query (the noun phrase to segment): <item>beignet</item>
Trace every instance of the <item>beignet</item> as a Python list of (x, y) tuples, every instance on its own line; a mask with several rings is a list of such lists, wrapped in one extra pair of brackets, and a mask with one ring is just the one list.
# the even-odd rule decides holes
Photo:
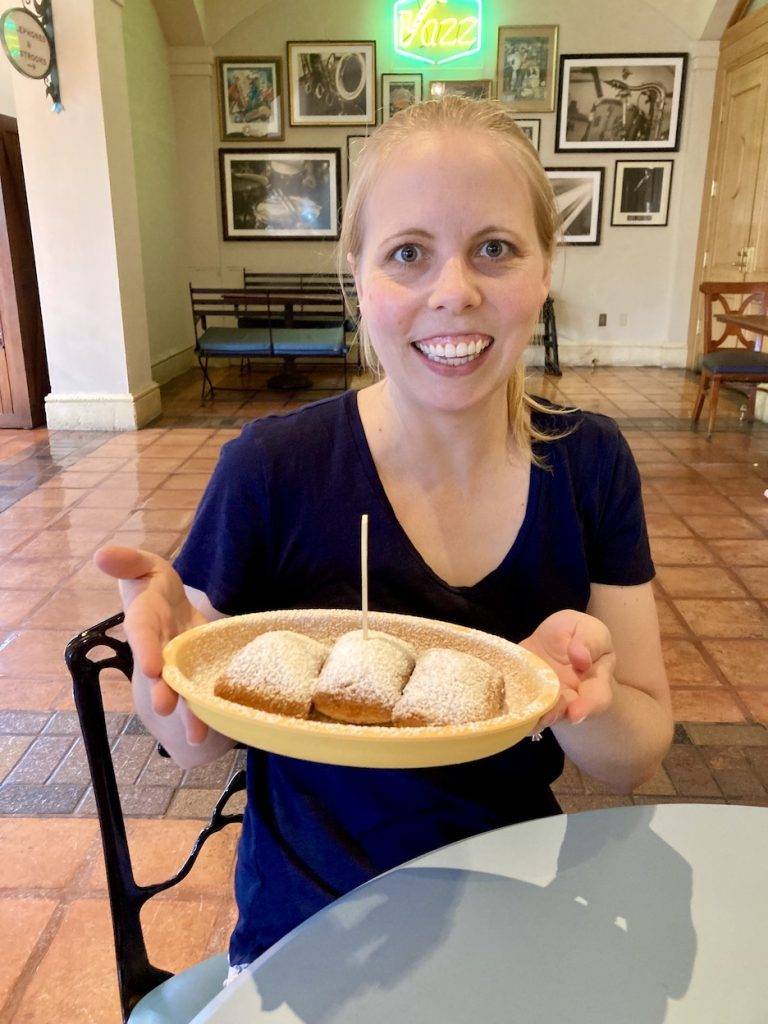
[(329, 718), (355, 724), (386, 724), (391, 721), (393, 709), (413, 669), (416, 659), (415, 651), (407, 642), (383, 632), (369, 631), (367, 640), (363, 639), (362, 630), (345, 633), (336, 641), (322, 669), (314, 695), (314, 708)]
[(261, 634), (234, 655), (214, 687), (214, 695), (260, 710), (307, 719), (311, 709), (313, 693), (329, 648), (310, 637), (289, 630), (276, 630)]
[(402, 695), (394, 706), (392, 718), (394, 724), (400, 726), (452, 725), (479, 721), (494, 717), (502, 712), (505, 692), (503, 677), (500, 671), (474, 656), (453, 649), (431, 648), (420, 656)]

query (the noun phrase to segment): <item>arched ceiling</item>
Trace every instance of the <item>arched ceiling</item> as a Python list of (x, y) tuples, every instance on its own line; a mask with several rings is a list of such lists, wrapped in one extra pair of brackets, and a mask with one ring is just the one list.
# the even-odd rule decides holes
[[(214, 46), (225, 35), (243, 21), (280, 0), (154, 0), (154, 4), (167, 44), (177, 46)], [(692, 41), (720, 39), (738, 0), (641, 0), (686, 33)]]

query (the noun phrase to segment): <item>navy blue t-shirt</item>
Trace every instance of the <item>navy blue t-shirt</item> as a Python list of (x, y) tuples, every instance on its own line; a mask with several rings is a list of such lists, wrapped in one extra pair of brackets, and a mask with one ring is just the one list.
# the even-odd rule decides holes
[[(226, 444), (175, 566), (186, 584), (205, 592), (214, 608), (229, 616), (279, 608), (360, 608), (359, 527), (362, 513), (369, 513), (369, 608), (449, 621), (519, 641), (528, 636), (549, 615), (566, 607), (586, 611), (591, 583), (633, 585), (648, 582), (653, 576), (636, 464), (614, 421), (590, 413), (533, 414), (536, 425), (552, 433), (570, 429), (569, 436), (537, 446), (549, 468), (532, 467), (527, 508), (518, 536), (499, 566), (473, 587), (450, 587), (425, 563), (398, 522), (377, 473), (358, 411), (355, 391), (289, 413), (256, 420)], [(247, 759), (247, 803), (234, 881), (240, 916), (230, 944), (230, 963), (248, 963), (295, 926), (335, 898), (387, 869), (441, 846), (487, 830), (560, 811), (549, 787), (563, 769), (563, 755), (550, 729), (539, 743), (527, 739), (505, 752), (468, 764), (429, 769), (395, 770), (336, 767), (250, 750)]]

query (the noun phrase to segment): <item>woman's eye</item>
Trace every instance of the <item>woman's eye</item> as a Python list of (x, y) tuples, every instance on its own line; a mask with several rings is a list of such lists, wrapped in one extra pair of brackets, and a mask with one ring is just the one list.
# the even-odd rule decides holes
[(480, 249), (480, 253), (492, 259), (498, 259), (510, 253), (511, 247), (508, 243), (499, 239), (491, 239), (483, 244)]
[(393, 254), (394, 259), (398, 262), (405, 263), (411, 263), (415, 262), (419, 255), (419, 251), (417, 246), (410, 244), (405, 244), (396, 249)]

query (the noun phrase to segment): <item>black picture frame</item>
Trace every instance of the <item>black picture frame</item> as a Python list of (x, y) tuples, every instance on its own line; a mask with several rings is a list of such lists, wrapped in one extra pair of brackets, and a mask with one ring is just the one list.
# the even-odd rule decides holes
[[(560, 243), (564, 245), (596, 246), (600, 244), (604, 178), (604, 167), (544, 167), (545, 171), (555, 192), (556, 201), (562, 194), (563, 202), (557, 202), (561, 223), (565, 220), (566, 230), (561, 233)], [(583, 196), (572, 195), (566, 206), (567, 193), (559, 193), (556, 183), (558, 179), (578, 182), (580, 178), (584, 181), (591, 179), (592, 184), (590, 201), (592, 205), (589, 216), (589, 230), (577, 232), (569, 231), (570, 224), (577, 221), (581, 227), (584, 219), (582, 215), (586, 205), (582, 203)]]
[[(271, 144), (285, 138), (284, 102), (284, 83), (281, 57), (276, 56), (260, 57), (219, 57), (216, 61), (220, 127), (221, 139), (225, 141), (241, 140), (250, 143), (262, 142)], [(228, 89), (233, 83), (228, 79), (231, 71), (242, 76), (271, 74), (271, 82), (267, 81), (267, 87), (271, 84), (273, 95), (268, 98), (272, 113), (267, 122), (265, 131), (261, 130), (265, 125), (259, 109), (248, 109), (248, 102), (254, 103), (250, 97), (240, 97), (241, 109), (234, 115)]]
[[(674, 168), (674, 160), (626, 160), (620, 159), (615, 162), (614, 172), (613, 193), (611, 208), (611, 225), (618, 227), (668, 227), (672, 180)], [(634, 204), (627, 202), (627, 170), (639, 170), (643, 168), (652, 171), (661, 171), (661, 176), (654, 175), (651, 180), (646, 181), (647, 175), (643, 175), (632, 190), (636, 192), (639, 187), (645, 186), (647, 197), (643, 205), (646, 209), (631, 209)]]
[(538, 152), (540, 147), (541, 118), (523, 118), (514, 117), (515, 122), (523, 132)]
[[(286, 42), (288, 73), (289, 119), (291, 127), (312, 126), (351, 126), (372, 125), (376, 124), (377, 99), (376, 44), (374, 40), (333, 41), (329, 40), (300, 40)], [(344, 112), (343, 108), (357, 102), (360, 92), (354, 93), (357, 88), (364, 91), (364, 110)], [(365, 54), (363, 78), (354, 81), (354, 73), (361, 54)], [(302, 110), (302, 105), (314, 107), (314, 111)]]
[[(341, 150), (337, 147), (303, 147), (290, 149), (278, 148), (268, 149), (220, 148), (219, 157), (223, 237), (225, 241), (338, 240), (341, 217)], [(322, 225), (315, 230), (304, 230), (313, 213)], [(234, 180), (237, 175), (246, 186), (235, 190)], [(236, 192), (245, 193), (250, 191), (255, 194), (236, 199)], [(322, 187), (324, 178), (327, 185), (327, 197)], [(233, 170), (233, 164), (241, 165), (238, 173)], [(323, 164), (327, 165), (327, 172), (323, 173)], [(315, 162), (318, 167), (306, 167)]]
[[(687, 53), (635, 53), (631, 54), (560, 54), (556, 115), (555, 152), (678, 152), (680, 145), (688, 57)], [(667, 117), (666, 85), (663, 80), (644, 80), (643, 69), (654, 69), (662, 76), (671, 69), (671, 91)], [(572, 74), (579, 70), (591, 72), (578, 83), (572, 83)], [(602, 96), (603, 85), (611, 88), (616, 95)], [(599, 68), (615, 69), (614, 73), (599, 74)], [(633, 68), (637, 70), (637, 83), (631, 82)], [(582, 95), (577, 99), (572, 93), (580, 86)], [(590, 103), (593, 91), (597, 98)]]

